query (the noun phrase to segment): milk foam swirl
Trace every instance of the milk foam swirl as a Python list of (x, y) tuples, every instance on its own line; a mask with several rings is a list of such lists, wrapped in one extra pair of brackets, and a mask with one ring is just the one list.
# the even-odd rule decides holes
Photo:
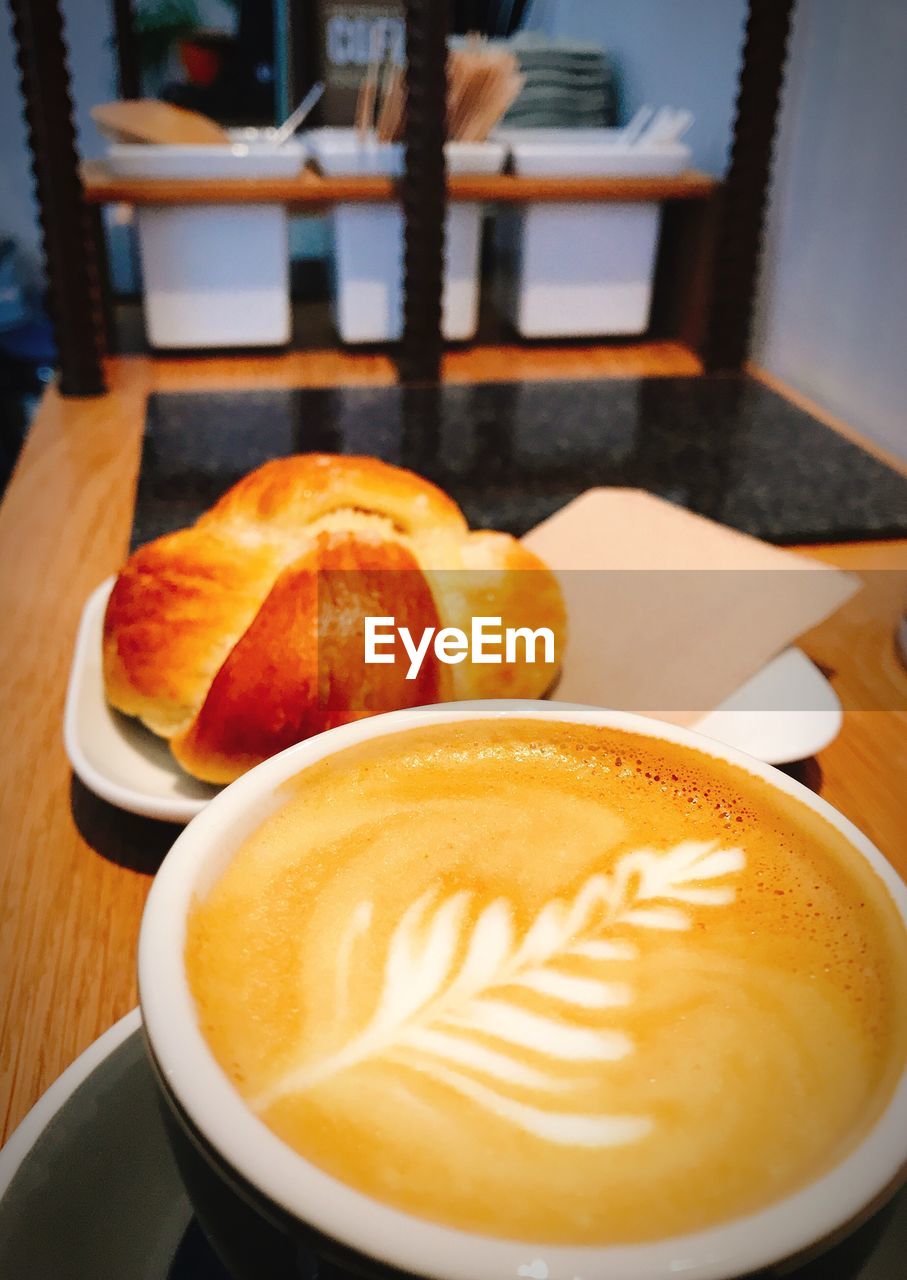
[[(311, 1090), (349, 1069), (379, 1057), (418, 1071), (537, 1138), (560, 1145), (599, 1148), (635, 1143), (653, 1130), (652, 1116), (572, 1112), (551, 1107), (550, 1098), (569, 1096), (571, 1080), (558, 1073), (564, 1064), (605, 1065), (633, 1054), (633, 1039), (619, 1027), (619, 1010), (633, 1005), (632, 966), (637, 950), (627, 941), (606, 936), (617, 926), (682, 932), (691, 926), (687, 906), (723, 907), (733, 903), (735, 893), (728, 879), (744, 869), (746, 859), (740, 847), (720, 848), (718, 842), (687, 840), (666, 851), (639, 849), (616, 858), (611, 871), (591, 874), (571, 901), (556, 897), (547, 902), (521, 937), (517, 936), (512, 905), (502, 896), (475, 912), (474, 894), (464, 889), (445, 895), (432, 886), (408, 906), (390, 938), (378, 1002), (367, 1024), (326, 1058), (299, 1061), (253, 1101), (261, 1112), (285, 1096)], [(355, 973), (355, 948), (370, 926), (372, 903), (358, 904), (338, 949), (338, 1008), (346, 1010)], [(564, 962), (579, 957), (595, 962), (604, 971), (590, 976), (564, 971)], [(523, 992), (545, 996), (552, 1005), (544, 1014), (525, 1005)], [(577, 1011), (602, 1013), (601, 1026), (576, 1023)]]

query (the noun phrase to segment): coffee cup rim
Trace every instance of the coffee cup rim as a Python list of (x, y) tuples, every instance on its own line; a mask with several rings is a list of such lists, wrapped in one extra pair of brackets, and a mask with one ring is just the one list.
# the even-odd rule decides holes
[(146, 1035), (165, 1088), (228, 1167), (282, 1211), (352, 1249), (398, 1269), (435, 1280), (511, 1280), (524, 1276), (544, 1276), (546, 1280), (692, 1280), (718, 1280), (748, 1273), (803, 1252), (855, 1220), (899, 1182), (907, 1169), (907, 1068), (875, 1124), (843, 1161), (807, 1186), (756, 1212), (698, 1232), (647, 1243), (612, 1245), (550, 1245), (478, 1235), (429, 1222), (390, 1207), (338, 1181), (284, 1143), (249, 1108), (214, 1057), (200, 1029), (183, 962), (186, 920), (192, 901), (211, 886), (246, 837), (285, 800), (279, 786), (307, 766), (355, 744), (436, 723), (488, 719), (530, 719), (599, 725), (685, 746), (740, 767), (800, 801), (829, 822), (852, 844), (884, 883), (907, 930), (907, 887), (876, 846), (830, 804), (787, 775), (698, 732), (629, 713), (550, 702), (495, 701), (442, 704), (387, 713), (338, 727), (289, 748), (252, 769), (219, 793), (179, 836), (159, 869), (146, 903), (138, 946), (139, 995)]

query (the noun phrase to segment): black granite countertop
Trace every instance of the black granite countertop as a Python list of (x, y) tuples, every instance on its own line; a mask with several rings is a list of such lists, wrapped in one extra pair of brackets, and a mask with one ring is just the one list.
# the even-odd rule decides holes
[(473, 527), (492, 527), (520, 535), (591, 486), (638, 486), (725, 524), (777, 543), (907, 536), (907, 479), (760, 383), (747, 377), (707, 377), (457, 384), (421, 389), (347, 387), (326, 389), (159, 393), (150, 398), (136, 504), (133, 546), (192, 521), (239, 477), (269, 458), (307, 451), (371, 454), (415, 470), (441, 485), (462, 507)]

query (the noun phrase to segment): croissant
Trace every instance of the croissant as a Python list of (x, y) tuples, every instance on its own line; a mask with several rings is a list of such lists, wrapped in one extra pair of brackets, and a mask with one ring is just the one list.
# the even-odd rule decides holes
[[(461, 699), (541, 696), (556, 676), (565, 639), (564, 604), (555, 578), (536, 556), (509, 535), (492, 531), (470, 532), (461, 511), (447, 495), (421, 477), (373, 458), (308, 454), (268, 462), (238, 482), (192, 526), (143, 545), (129, 558), (116, 580), (106, 611), (103, 634), (103, 669), (107, 701), (168, 740), (174, 757), (190, 775), (222, 784), (289, 745), (337, 725), (396, 708)], [(408, 662), (364, 664), (364, 618), (389, 617), (418, 637), (425, 628), (459, 627), (468, 634), (472, 617), (501, 617), (503, 627), (550, 628), (555, 650), (529, 662), (525, 650), (495, 664), (445, 663), (430, 649), (414, 678), (407, 678)]]

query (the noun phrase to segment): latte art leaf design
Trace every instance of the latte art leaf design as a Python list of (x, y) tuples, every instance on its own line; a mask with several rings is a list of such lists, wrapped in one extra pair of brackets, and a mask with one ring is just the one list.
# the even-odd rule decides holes
[[(633, 1053), (633, 1041), (617, 1024), (620, 1009), (633, 1005), (633, 987), (621, 978), (638, 953), (626, 938), (607, 935), (619, 925), (651, 930), (687, 930), (691, 925), (689, 906), (720, 907), (734, 902), (734, 889), (725, 881), (746, 865), (741, 848), (720, 848), (716, 842), (685, 841), (664, 852), (641, 848), (620, 856), (611, 871), (592, 874), (572, 899), (552, 899), (519, 937), (509, 900), (498, 897), (475, 914), (474, 894), (464, 889), (442, 897), (439, 888), (429, 888), (408, 907), (391, 935), (378, 1002), (365, 1027), (329, 1056), (295, 1066), (254, 1101), (261, 1110), (287, 1095), (310, 1090), (353, 1067), (381, 1057), (421, 1073), (536, 1137), (557, 1144), (599, 1148), (633, 1143), (651, 1131), (653, 1120), (643, 1115), (590, 1114), (550, 1106), (552, 1099), (570, 1093), (571, 1083), (557, 1074), (559, 1064), (608, 1064)], [(371, 925), (371, 904), (360, 904), (339, 947), (343, 961), (338, 1006), (346, 1008), (346, 985), (355, 980), (355, 946)], [(578, 973), (563, 964), (577, 958), (602, 964), (607, 975)], [(548, 998), (546, 1013), (521, 998), (527, 992)]]

